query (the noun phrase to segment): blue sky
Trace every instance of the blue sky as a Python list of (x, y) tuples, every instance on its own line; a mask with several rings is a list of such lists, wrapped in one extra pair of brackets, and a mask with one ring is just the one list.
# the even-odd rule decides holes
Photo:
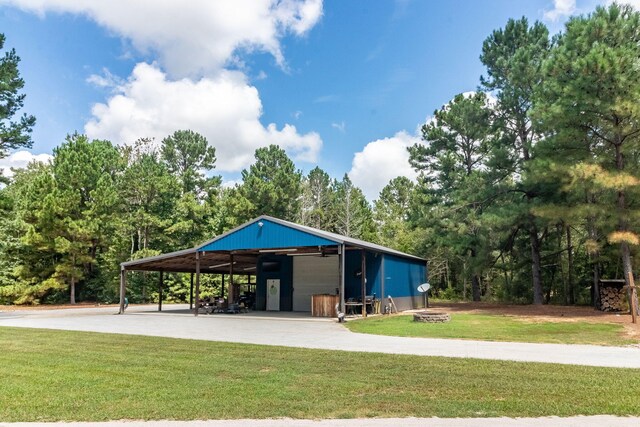
[[(483, 70), (478, 58), (484, 38), (511, 18), (528, 17), (530, 21), (541, 20), (557, 33), (569, 14), (589, 12), (598, 4), (595, 0), (489, 0), (445, 1), (413, 0), (337, 1), (303, 0), (274, 3), (270, 0), (167, 2), (113, 0), (108, 2), (69, 0), (0, 0), (0, 29), (7, 37), (6, 47), (14, 47), (22, 59), (20, 69), (26, 82), (25, 111), (37, 116), (32, 155), (48, 154), (74, 130), (126, 145), (141, 137), (161, 138), (178, 129), (189, 128), (204, 134), (218, 151), (218, 172), (229, 182), (239, 179), (239, 171), (251, 162), (255, 148), (274, 142), (284, 147), (300, 169), (307, 171), (318, 165), (338, 179), (347, 172), (372, 201), (384, 184), (397, 175), (414, 176), (407, 162), (406, 147), (419, 141), (417, 130), (427, 117), (458, 93), (475, 90)], [(31, 155), (25, 153), (1, 161), (0, 166), (19, 165)]]

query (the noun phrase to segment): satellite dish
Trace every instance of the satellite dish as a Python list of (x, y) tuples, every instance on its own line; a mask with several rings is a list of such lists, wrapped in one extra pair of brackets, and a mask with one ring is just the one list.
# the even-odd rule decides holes
[(431, 287), (429, 283), (424, 283), (417, 287), (418, 292), (424, 293), (427, 292), (430, 288)]

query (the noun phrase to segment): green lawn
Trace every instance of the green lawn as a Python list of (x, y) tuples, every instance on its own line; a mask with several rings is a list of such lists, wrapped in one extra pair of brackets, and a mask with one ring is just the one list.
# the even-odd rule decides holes
[(544, 364), (313, 350), (135, 336), (0, 327), (0, 421), (70, 420), (95, 421), (114, 419), (211, 419), (284, 417), (305, 418), (398, 417), (559, 416), (603, 414), (640, 415), (640, 399), (635, 391), (640, 390), (640, 370), (584, 367)]
[(379, 317), (372, 317), (350, 321), (345, 324), (351, 331), (356, 332), (382, 335), (412, 337), (451, 338), (498, 341), (532, 342), (539, 343), (590, 344), (602, 345), (619, 346), (637, 343), (638, 342), (623, 336), (623, 326), (619, 324), (602, 323), (598, 324), (582, 322), (538, 322), (534, 323), (514, 317), (496, 315), (452, 314), (450, 322), (437, 324), (422, 323), (413, 321), (413, 316), (404, 315)]

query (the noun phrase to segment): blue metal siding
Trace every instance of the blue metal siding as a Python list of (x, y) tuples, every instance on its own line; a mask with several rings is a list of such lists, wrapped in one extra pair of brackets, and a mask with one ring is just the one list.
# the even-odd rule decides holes
[[(203, 246), (199, 250), (206, 251), (229, 250), (258, 249), (285, 248), (304, 246), (315, 246), (336, 245), (336, 242), (322, 238), (288, 227), (264, 219), (250, 224), (220, 239)], [(259, 222), (263, 223), (262, 227), (258, 226)]]
[(385, 296), (400, 297), (418, 296), (420, 294), (417, 290), (418, 286), (426, 281), (426, 265), (420, 262), (389, 255), (385, 255), (384, 260), (384, 267), (385, 281), (384, 286)]
[(382, 255), (378, 253), (367, 252), (366, 261), (366, 273), (367, 281), (366, 285), (367, 295), (375, 295), (378, 299), (382, 297), (381, 292), (381, 277)]
[[(358, 250), (349, 250), (346, 254), (345, 285), (345, 298), (360, 298), (362, 293), (361, 288), (361, 277), (357, 275), (361, 268), (361, 257), (362, 251)], [(377, 253), (366, 252), (366, 276), (367, 280), (366, 287), (366, 295), (371, 295), (375, 294), (377, 298), (381, 298), (381, 277), (382, 255)]]
[(357, 272), (361, 269), (361, 251), (347, 250), (345, 256), (345, 298), (359, 298), (361, 295), (361, 279), (357, 276)]

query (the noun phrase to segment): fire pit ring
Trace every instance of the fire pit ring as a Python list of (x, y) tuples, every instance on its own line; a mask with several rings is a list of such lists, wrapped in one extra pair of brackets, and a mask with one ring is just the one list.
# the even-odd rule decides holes
[(423, 312), (418, 312), (413, 314), (414, 321), (418, 322), (429, 323), (442, 323), (451, 321), (449, 313), (430, 313), (426, 311), (421, 311)]

